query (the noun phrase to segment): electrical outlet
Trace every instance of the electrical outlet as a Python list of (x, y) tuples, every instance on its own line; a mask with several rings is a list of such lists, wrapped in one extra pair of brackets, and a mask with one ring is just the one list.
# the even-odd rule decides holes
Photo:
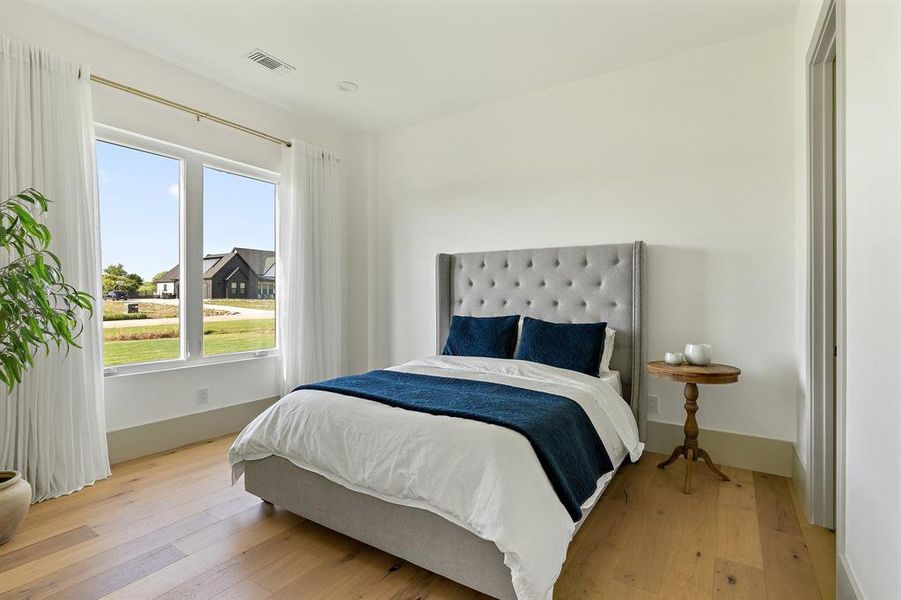
[(198, 392), (198, 404), (204, 405), (209, 403), (209, 388), (201, 388)]
[(658, 396), (649, 395), (647, 403), (648, 414), (658, 414)]

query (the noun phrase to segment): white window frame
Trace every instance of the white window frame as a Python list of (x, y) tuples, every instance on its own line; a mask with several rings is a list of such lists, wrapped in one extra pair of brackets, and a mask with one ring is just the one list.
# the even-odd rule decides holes
[[(265, 358), (278, 355), (277, 341), (273, 348), (207, 356), (203, 354), (203, 168), (208, 167), (276, 185), (276, 221), (273, 225), (276, 232), (276, 249), (278, 245), (278, 190), (280, 175), (272, 171), (98, 123), (95, 126), (95, 140), (106, 142), (178, 160), (182, 162), (179, 201), (180, 331), (180, 357), (176, 359), (104, 367), (104, 376), (125, 375)], [(276, 310), (276, 328), (278, 325), (278, 315)]]

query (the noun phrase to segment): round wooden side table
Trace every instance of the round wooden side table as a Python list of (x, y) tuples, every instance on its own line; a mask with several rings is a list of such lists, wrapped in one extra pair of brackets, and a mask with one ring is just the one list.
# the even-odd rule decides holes
[(647, 364), (648, 373), (653, 376), (685, 384), (684, 389), (686, 420), (684, 426), (685, 439), (683, 445), (677, 446), (667, 460), (657, 465), (661, 470), (676, 461), (679, 456), (686, 458), (686, 466), (683, 492), (687, 494), (691, 494), (692, 463), (700, 457), (713, 472), (725, 481), (730, 479), (718, 469), (707, 452), (698, 446), (699, 429), (695, 415), (698, 410), (698, 384), (728, 384), (737, 382), (741, 371), (736, 367), (720, 364), (712, 364), (705, 366), (698, 366), (686, 364), (678, 365), (670, 365), (662, 361), (652, 361)]

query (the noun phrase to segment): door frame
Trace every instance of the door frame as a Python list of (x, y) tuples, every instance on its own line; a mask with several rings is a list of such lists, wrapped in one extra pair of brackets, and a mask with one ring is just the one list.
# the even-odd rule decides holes
[(836, 2), (832, 0), (824, 4), (807, 56), (807, 143), (808, 191), (807, 214), (808, 222), (807, 275), (807, 356), (809, 403), (809, 447), (805, 506), (811, 523), (832, 529), (836, 527), (836, 481), (841, 459), (840, 425), (843, 417), (845, 374), (844, 364), (845, 258), (845, 209), (843, 189), (844, 158), (843, 153), (843, 77)]

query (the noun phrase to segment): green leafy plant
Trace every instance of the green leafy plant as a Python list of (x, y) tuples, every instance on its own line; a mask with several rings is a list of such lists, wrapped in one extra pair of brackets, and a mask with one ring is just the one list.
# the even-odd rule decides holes
[(48, 355), (52, 347), (61, 348), (80, 347), (76, 340), (83, 330), (83, 321), (92, 317), (94, 300), (91, 295), (78, 290), (66, 282), (59, 258), (47, 248), (52, 238), (49, 229), (39, 221), (39, 216), (47, 212), (50, 201), (35, 189), (28, 189), (0, 203), (0, 251), (10, 261), (0, 268), (0, 380), (10, 389), (22, 381), (23, 374), (34, 365), (34, 357), (41, 348)]

